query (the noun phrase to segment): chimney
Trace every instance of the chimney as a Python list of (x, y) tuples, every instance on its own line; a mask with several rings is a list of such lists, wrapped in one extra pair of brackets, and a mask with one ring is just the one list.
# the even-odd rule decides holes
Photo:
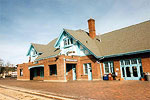
[(95, 20), (90, 18), (88, 21), (89, 34), (89, 36), (93, 39), (94, 39), (96, 35), (95, 26)]
[(31, 62), (31, 57), (29, 55), (29, 62)]

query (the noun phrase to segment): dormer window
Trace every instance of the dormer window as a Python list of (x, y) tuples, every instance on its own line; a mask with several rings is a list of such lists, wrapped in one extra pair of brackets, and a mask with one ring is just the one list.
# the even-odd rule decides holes
[(68, 46), (72, 44), (73, 44), (73, 39), (71, 38), (72, 39), (66, 38), (64, 40), (64, 46)]
[(68, 44), (67, 40), (69, 39), (65, 39), (64, 42), (64, 46), (68, 45)]
[(33, 57), (37, 56), (36, 55), (36, 51), (33, 49), (32, 48), (31, 55)]

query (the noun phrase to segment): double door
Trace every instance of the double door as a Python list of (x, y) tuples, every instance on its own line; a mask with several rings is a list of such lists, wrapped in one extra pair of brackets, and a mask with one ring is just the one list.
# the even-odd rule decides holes
[(139, 80), (142, 76), (143, 78), (143, 72), (141, 63), (141, 59), (128, 59), (124, 60), (121, 60), (121, 68), (122, 78), (124, 78), (126, 80)]

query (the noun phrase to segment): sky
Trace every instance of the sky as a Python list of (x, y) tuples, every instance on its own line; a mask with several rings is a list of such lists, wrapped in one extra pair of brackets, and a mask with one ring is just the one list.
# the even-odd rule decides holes
[(15, 64), (20, 64), (28, 61), (28, 57), (26, 55), (30, 46), (30, 43), (46, 44), (55, 38), (59, 36), (63, 30), (63, 28), (70, 29), (74, 30), (81, 29), (88, 31), (88, 25), (87, 20), (91, 18), (95, 19), (96, 34), (103, 34), (115, 30), (139, 23), (150, 20), (150, 0), (0, 0), (0, 58), (4, 60), (6, 64), (8, 62)]

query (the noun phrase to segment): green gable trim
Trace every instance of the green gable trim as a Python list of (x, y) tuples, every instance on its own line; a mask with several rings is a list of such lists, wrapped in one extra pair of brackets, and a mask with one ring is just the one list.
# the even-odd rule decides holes
[(26, 56), (29, 56), (32, 49), (33, 48), (37, 54), (38, 55), (39, 55), (44, 52), (37, 52), (37, 51), (32, 44), (31, 44)]
[(93, 57), (99, 58), (91, 51), (84, 45), (78, 40), (76, 39), (70, 34), (64, 30), (65, 32), (66, 33), (72, 38), (78, 42), (82, 47), (83, 45), (83, 48), (87, 49), (90, 53), (91, 54), (95, 56)]
[(61, 34), (59, 34), (59, 36), (55, 44), (54, 45), (55, 48), (58, 48), (58, 44), (65, 31), (64, 30), (63, 28), (63, 32), (62, 30)]
[(88, 51), (90, 52), (90, 54), (94, 55), (97, 59), (98, 57), (85, 46), (78, 40), (73, 37), (72, 35), (65, 31), (65, 29), (63, 29), (63, 31), (59, 36), (54, 46), (56, 49), (58, 46), (58, 44), (60, 40), (64, 33), (65, 33), (70, 37), (72, 38), (82, 46)]
[(31, 44), (26, 56), (29, 56), (32, 49), (33, 47), (36, 52), (37, 54), (37, 52), (33, 45)]
[(130, 52), (117, 54), (113, 55), (103, 56), (104, 57), (99, 57), (100, 59), (109, 58), (122, 56), (131, 55), (143, 53), (149, 53), (150, 51), (150, 50), (142, 50), (140, 51)]

